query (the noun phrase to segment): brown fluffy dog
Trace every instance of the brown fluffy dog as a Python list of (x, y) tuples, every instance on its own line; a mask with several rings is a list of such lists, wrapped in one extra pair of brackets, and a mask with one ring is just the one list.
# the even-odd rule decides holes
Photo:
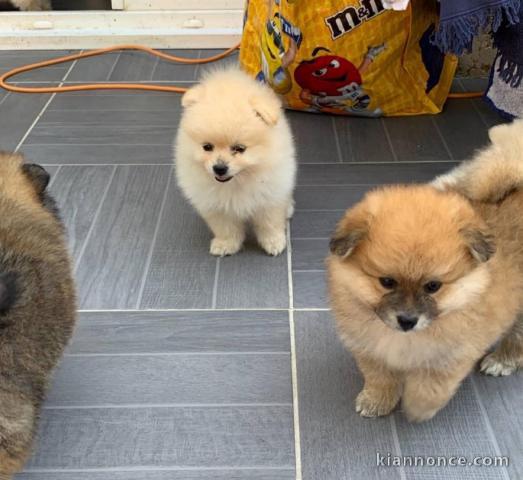
[(495, 342), (508, 333), (494, 356), (495, 363), (515, 367), (523, 361), (522, 324), (515, 321), (523, 303), (523, 192), (515, 191), (506, 195), (498, 203), (473, 203), (459, 194), (425, 185), (389, 187), (373, 191), (346, 214), (339, 224), (332, 240), (328, 268), (331, 300), (342, 340), (353, 353), (366, 382), (356, 401), (356, 409), (363, 416), (385, 415), (393, 410), (401, 398), (404, 410), (409, 420), (420, 421), (429, 419), (445, 406), (475, 364)]
[(75, 316), (75, 298), (68, 254), (65, 245), (63, 228), (58, 218), (54, 203), (45, 190), (50, 177), (43, 168), (36, 165), (22, 165), (22, 156), (0, 153), (0, 276), (0, 479), (5, 480), (21, 469), (30, 452), (40, 407), (43, 400), (49, 376), (56, 364), (72, 332)]

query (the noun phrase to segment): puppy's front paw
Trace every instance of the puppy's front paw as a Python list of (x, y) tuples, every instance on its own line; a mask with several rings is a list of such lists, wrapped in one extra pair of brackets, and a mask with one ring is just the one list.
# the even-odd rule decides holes
[(517, 362), (512, 360), (500, 357), (497, 352), (493, 352), (484, 357), (480, 365), (480, 370), (483, 374), (487, 375), (496, 376), (506, 376), (510, 375), (516, 371), (518, 367)]
[(388, 415), (396, 406), (398, 399), (396, 396), (387, 395), (387, 393), (363, 389), (357, 396), (355, 404), (357, 413), (364, 417), (375, 417)]
[(257, 238), (262, 248), (270, 255), (276, 256), (280, 254), (285, 250), (286, 246), (286, 236), (284, 231), (273, 235), (265, 237)]
[(234, 239), (229, 239), (215, 238), (211, 241), (210, 248), (210, 254), (221, 257), (235, 254), (241, 249), (242, 243)]

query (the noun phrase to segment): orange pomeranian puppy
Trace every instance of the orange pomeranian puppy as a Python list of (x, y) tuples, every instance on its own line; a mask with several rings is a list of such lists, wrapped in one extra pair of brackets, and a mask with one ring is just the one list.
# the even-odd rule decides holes
[[(495, 142), (489, 149), (499, 152), (488, 160), (486, 151), (480, 152), (478, 159), (468, 163), (465, 172), (482, 179), (476, 192), (460, 169), (457, 177), (448, 176), (434, 185), (388, 187), (372, 191), (358, 204), (348, 211), (339, 224), (331, 241), (331, 254), (327, 260), (331, 301), (341, 339), (353, 354), (364, 377), (364, 387), (356, 399), (356, 410), (363, 416), (377, 416), (389, 414), (402, 398), (403, 411), (411, 421), (428, 420), (446, 405), (478, 360), (500, 339), (497, 349), (482, 360), (482, 371), (495, 375), (507, 375), (523, 364), (523, 321), (517, 318), (523, 307), (523, 191), (519, 190), (518, 169), (523, 170), (514, 157), (512, 171), (501, 174), (491, 165), (509, 152)], [(490, 136), (503, 142), (519, 142), (520, 125), (498, 127)], [(519, 162), (523, 165), (523, 150), (519, 150)], [(474, 200), (463, 195), (464, 186)]]

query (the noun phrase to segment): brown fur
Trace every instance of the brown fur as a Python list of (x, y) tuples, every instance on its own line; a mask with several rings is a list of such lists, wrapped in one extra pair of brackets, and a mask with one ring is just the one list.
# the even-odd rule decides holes
[[(523, 306), (523, 192), (514, 192), (497, 204), (473, 203), (455, 193), (439, 191), (430, 186), (387, 187), (370, 193), (341, 220), (331, 242), (331, 254), (327, 260), (331, 301), (342, 340), (353, 353), (365, 379), (365, 385), (356, 402), (356, 409), (364, 416), (388, 415), (402, 397), (403, 408), (409, 419), (417, 421), (429, 419), (445, 406), (475, 364), (495, 342), (512, 329), (496, 354), (518, 365), (523, 362), (523, 329), (516, 319)], [(406, 313), (419, 319), (413, 330), (402, 332), (397, 316)], [(392, 277), (398, 284), (388, 291), (379, 281), (379, 277)], [(435, 293), (426, 293), (427, 281), (442, 281), (442, 287)]]
[(64, 232), (52, 200), (45, 191), (49, 177), (41, 167), (22, 165), (22, 156), (0, 153), (0, 276), (0, 478), (7, 479), (20, 470), (29, 455), (37, 423), (38, 416), (50, 374), (59, 359), (72, 332), (75, 316), (75, 297), (69, 258), (65, 245)]

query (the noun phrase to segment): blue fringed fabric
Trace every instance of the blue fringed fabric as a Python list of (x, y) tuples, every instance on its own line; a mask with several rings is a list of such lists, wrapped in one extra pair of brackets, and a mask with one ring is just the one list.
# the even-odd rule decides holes
[[(506, 118), (523, 117), (523, 20), (518, 24), (505, 23), (493, 34), (494, 44), (498, 51), (490, 76), (489, 86), (484, 99), (499, 113)], [(520, 6), (520, 18), (523, 19), (523, 1)]]
[(440, 0), (440, 23), (431, 41), (444, 52), (460, 55), (471, 49), (473, 37), (485, 30), (497, 31), (502, 24), (514, 25), (519, 22), (520, 0)]

